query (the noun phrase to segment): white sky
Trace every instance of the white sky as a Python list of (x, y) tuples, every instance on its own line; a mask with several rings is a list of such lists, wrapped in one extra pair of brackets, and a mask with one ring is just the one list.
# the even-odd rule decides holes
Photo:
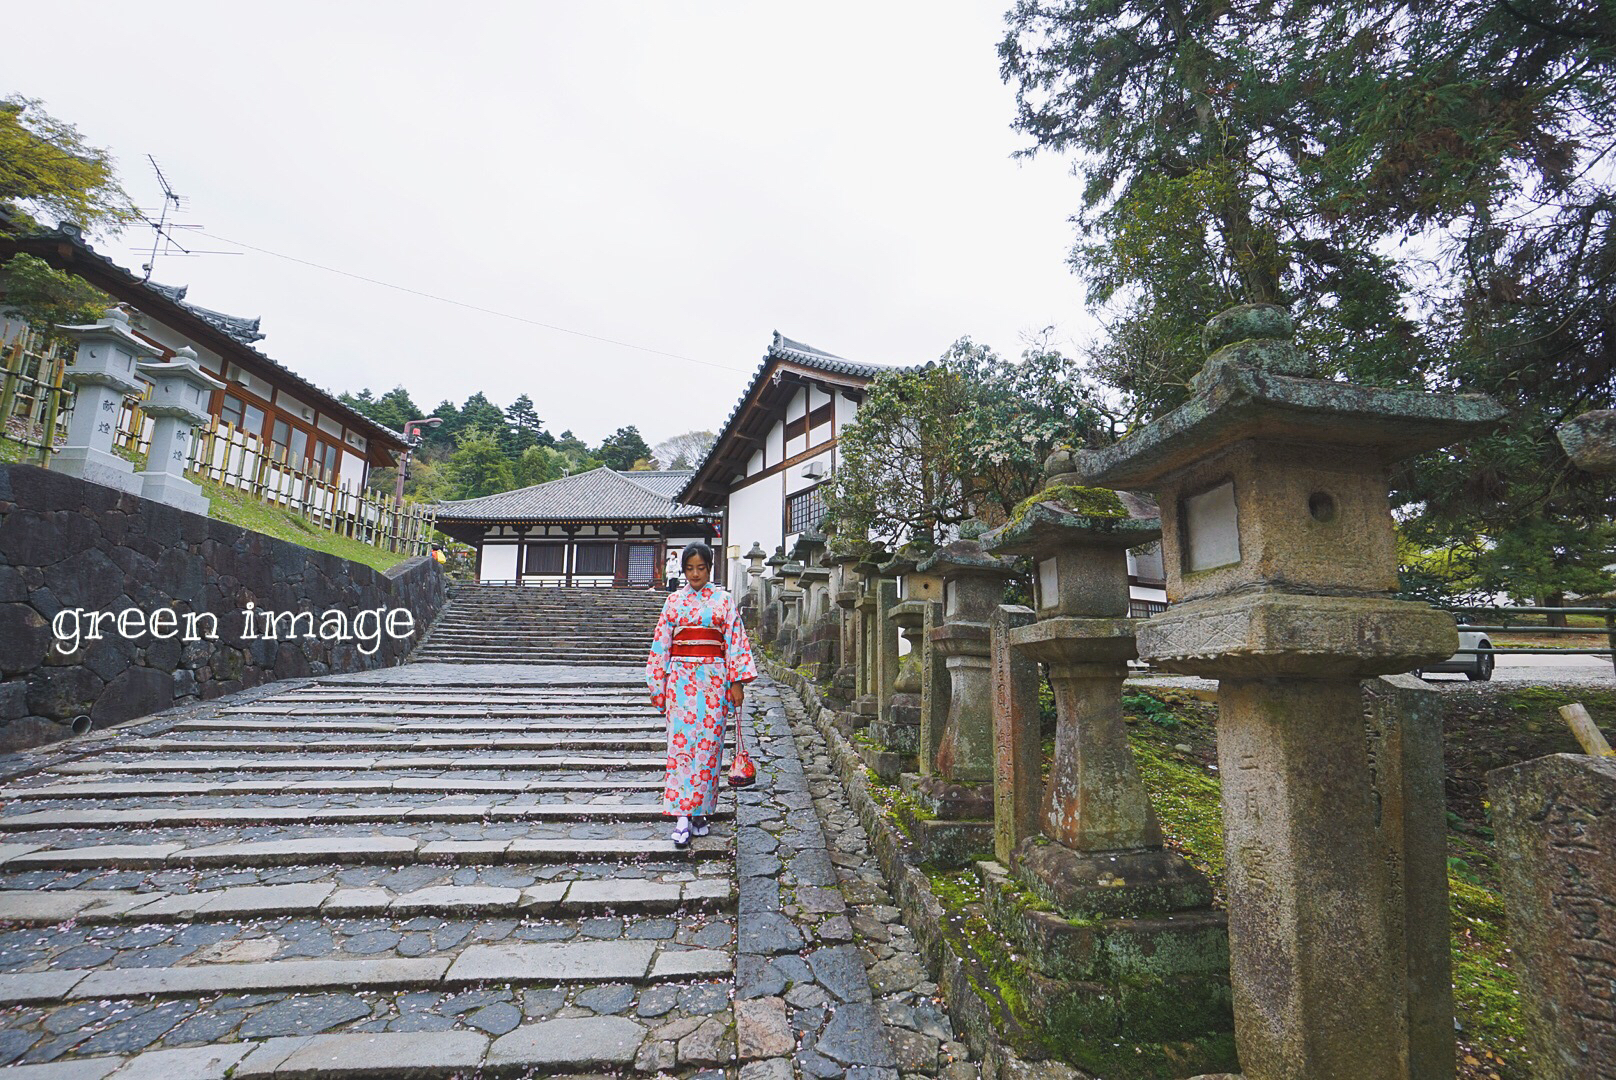
[[(265, 353), (334, 392), (405, 385), (423, 408), (482, 389), (499, 406), (528, 392), (551, 431), (569, 428), (593, 444), (622, 424), (636, 424), (649, 442), (724, 421), (775, 331), (857, 361), (899, 364), (933, 359), (963, 334), (1017, 356), (1024, 336), (1051, 324), (1067, 349), (1078, 349), (1095, 331), (1066, 263), (1080, 185), (1055, 158), (1014, 163), (1013, 96), (996, 71), (1005, 0), (898, 2), (429, 2), (119, 3), (58, 1), (9, 7), (0, 93), (25, 93), (115, 155), (126, 187), (143, 207), (159, 206), (159, 189), (144, 156), (151, 153), (190, 206), (179, 221), (206, 225), (208, 233), (429, 293), (704, 361), (710, 366), (640, 352), (434, 302), (262, 254), (159, 259), (153, 280), (190, 284), (193, 303), (263, 319)], [(143, 263), (151, 234), (136, 229), (98, 246), (131, 270)], [(194, 247), (230, 247), (193, 233)]]

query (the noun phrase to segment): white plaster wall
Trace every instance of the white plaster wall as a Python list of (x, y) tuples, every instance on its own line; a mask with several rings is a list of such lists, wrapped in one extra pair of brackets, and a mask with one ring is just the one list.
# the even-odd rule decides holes
[(356, 494), (363, 491), (367, 476), (368, 464), (365, 459), (343, 450), (340, 468), (340, 481), (343, 489)]
[(491, 544), (485, 543), (482, 549), (482, 561), (481, 580), (486, 581), (511, 580), (515, 579), (516, 569), (517, 544)]
[(764, 468), (764, 455), (762, 449), (753, 451), (746, 468), (746, 475), (750, 476)]
[(838, 391), (836, 395), (836, 426), (839, 435), (844, 427), (854, 421), (858, 407), (856, 403)]
[[(768, 554), (773, 554), (775, 547), (783, 543), (782, 528), (782, 508), (778, 478), (771, 477), (731, 493), (729, 501), (729, 535), (725, 537), (726, 544), (738, 545), (743, 555), (757, 541)], [(744, 580), (745, 560), (734, 560), (730, 567), (730, 581)], [(737, 565), (741, 568), (737, 575)]]
[(771, 464), (776, 463), (784, 459), (783, 446), (784, 423), (778, 421), (771, 426), (765, 440), (766, 461)]

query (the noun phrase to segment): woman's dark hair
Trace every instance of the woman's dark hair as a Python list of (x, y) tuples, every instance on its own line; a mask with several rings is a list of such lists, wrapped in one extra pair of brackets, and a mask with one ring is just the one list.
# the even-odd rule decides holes
[(692, 557), (700, 556), (710, 570), (713, 566), (715, 557), (714, 550), (708, 543), (696, 541), (685, 546), (682, 550), (679, 567), (684, 570)]

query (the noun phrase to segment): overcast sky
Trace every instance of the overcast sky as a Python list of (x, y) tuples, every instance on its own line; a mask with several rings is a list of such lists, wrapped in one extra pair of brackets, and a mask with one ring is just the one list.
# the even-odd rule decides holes
[[(1066, 261), (1080, 186), (1060, 160), (1014, 161), (1013, 92), (998, 79), (996, 52), (1006, 0), (854, 3), (460, 2), (91, 3), (58, 0), (9, 7), (0, 92), (26, 94), (115, 154), (125, 186), (144, 208), (161, 203), (149, 153), (189, 202), (180, 219), (213, 235), (187, 234), (197, 248), (230, 249), (218, 236), (364, 277), (695, 360), (674, 359), (436, 302), (262, 253), (159, 258), (153, 280), (191, 285), (191, 302), (263, 320), (265, 353), (334, 392), (405, 385), (424, 408), (480, 390), (501, 406), (528, 392), (548, 426), (595, 442), (621, 425), (636, 424), (649, 441), (723, 423), (776, 330), (841, 356), (874, 364), (928, 361), (965, 334), (1016, 356), (1026, 335), (1051, 325), (1067, 348), (1080, 348), (1094, 330)], [(134, 229), (98, 246), (131, 270), (145, 261), (151, 235)]]

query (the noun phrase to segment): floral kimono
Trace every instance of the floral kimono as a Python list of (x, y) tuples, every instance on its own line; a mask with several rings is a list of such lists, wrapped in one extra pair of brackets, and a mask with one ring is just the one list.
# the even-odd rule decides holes
[[(666, 713), (668, 741), (663, 813), (669, 817), (711, 815), (716, 807), (729, 684), (754, 680), (758, 676), (750, 644), (735, 604), (726, 589), (709, 583), (696, 591), (685, 585), (669, 595), (656, 627), (646, 667), (647, 688), (654, 703)], [(686, 627), (706, 628), (719, 645), (717, 658), (708, 660), (671, 655), (676, 631)]]

